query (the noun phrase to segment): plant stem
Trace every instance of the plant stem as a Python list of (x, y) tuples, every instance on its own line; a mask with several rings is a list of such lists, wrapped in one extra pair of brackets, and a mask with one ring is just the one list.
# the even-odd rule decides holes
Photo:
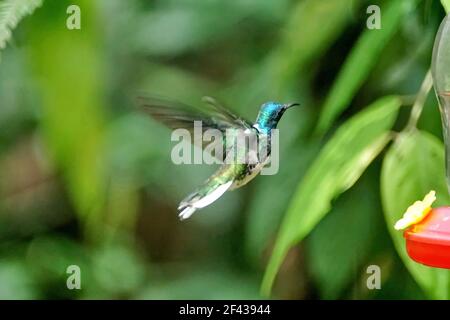
[(432, 87), (433, 83), (431, 72), (429, 69), (422, 83), (411, 111), (410, 117), (406, 129), (409, 130), (415, 128), (420, 117), (425, 103), (429, 93)]

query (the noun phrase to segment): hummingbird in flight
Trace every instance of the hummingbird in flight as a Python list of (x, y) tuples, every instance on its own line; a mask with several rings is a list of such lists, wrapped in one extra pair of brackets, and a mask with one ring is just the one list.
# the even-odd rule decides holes
[[(159, 98), (139, 97), (138, 102), (142, 110), (158, 121), (173, 129), (186, 129), (190, 133), (194, 132), (194, 124), (200, 121), (202, 133), (209, 129), (219, 130), (223, 135), (222, 141), (223, 153), (214, 156), (220, 158), (222, 164), (218, 170), (211, 176), (202, 185), (180, 202), (178, 208), (180, 221), (190, 217), (196, 210), (206, 207), (221, 197), (226, 191), (236, 189), (243, 186), (256, 177), (270, 160), (270, 156), (272, 148), (271, 135), (286, 110), (300, 104), (296, 103), (289, 103), (267, 102), (261, 105), (258, 115), (254, 123), (237, 116), (214, 99), (210, 97), (204, 97), (205, 106), (201, 108)], [(252, 161), (223, 161), (225, 156), (231, 152), (230, 148), (237, 140), (240, 132), (256, 136), (259, 143), (256, 150), (257, 156), (253, 154)], [(238, 154), (250, 154), (250, 151), (243, 151), (239, 144), (237, 150), (232, 151)], [(195, 143), (204, 150), (205, 141)], [(261, 153), (264, 156), (258, 157)], [(249, 155), (245, 159), (250, 159)]]

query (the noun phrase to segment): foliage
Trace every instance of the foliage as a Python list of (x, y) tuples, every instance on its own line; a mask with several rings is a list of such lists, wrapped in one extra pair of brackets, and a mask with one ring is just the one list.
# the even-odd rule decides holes
[[(408, 205), (434, 188), (441, 206), (450, 202), (445, 180), (444, 150), (437, 101), (430, 93), (429, 71), (433, 39), (449, 1), (283, 0), (150, 0), (80, 0), (76, 1), (0, 0), (0, 198), (0, 298), (137, 298), (141, 299), (232, 298), (316, 298), (331, 299), (448, 298), (449, 272), (418, 265), (406, 256), (402, 234), (392, 227)], [(186, 222), (177, 221), (176, 203), (205, 179), (215, 168), (200, 166), (176, 166), (170, 162), (170, 132), (134, 110), (134, 97), (141, 91), (197, 105), (203, 95), (214, 96), (246, 118), (255, 118), (259, 104), (269, 100), (301, 102), (301, 108), (289, 110), (280, 123), (280, 170), (276, 176), (260, 176), (242, 189), (230, 193)], [(365, 287), (367, 265), (381, 265), (383, 277), (382, 289), (374, 292)], [(82, 271), (82, 290), (66, 290), (67, 265), (78, 264)], [(382, 30), (366, 29), (367, 6), (375, 4), (381, 7)], [(73, 3), (81, 6), (81, 30), (66, 29), (67, 7)], [(14, 45), (7, 45), (14, 32)]]
[(322, 132), (328, 129), (330, 125), (336, 118), (349, 104), (357, 91), (362, 85), (372, 69), (375, 65), (380, 54), (383, 50), (387, 43), (395, 33), (400, 25), (400, 21), (406, 16), (411, 7), (414, 2), (404, 2), (399, 1), (389, 3), (383, 11), (382, 28), (376, 32), (370, 29), (364, 30), (349, 54), (347, 59), (342, 67), (325, 101), (321, 115), (318, 124), (318, 129)]
[(398, 109), (400, 105), (399, 97), (387, 97), (373, 104), (342, 126), (324, 147), (303, 179), (299, 188), (295, 194), (281, 226), (277, 241), (263, 281), (263, 293), (268, 294), (275, 274), (290, 247), (303, 239), (331, 208), (331, 201), (338, 195), (351, 187), (358, 179), (373, 159), (377, 156), (390, 140), (389, 131), (395, 120)]
[(401, 232), (393, 230), (393, 224), (401, 217), (401, 213), (412, 203), (420, 198), (430, 190), (435, 190), (439, 195), (437, 206), (447, 205), (450, 201), (445, 180), (444, 146), (439, 140), (427, 133), (413, 130), (413, 132), (405, 132), (398, 136), (395, 143), (388, 152), (384, 160), (381, 175), (381, 191), (387, 227), (392, 236), (395, 246), (406, 266), (421, 287), (432, 297), (440, 299), (449, 299), (448, 288), (450, 284), (449, 272), (445, 270), (426, 267), (413, 262), (407, 255), (404, 248), (404, 241)]

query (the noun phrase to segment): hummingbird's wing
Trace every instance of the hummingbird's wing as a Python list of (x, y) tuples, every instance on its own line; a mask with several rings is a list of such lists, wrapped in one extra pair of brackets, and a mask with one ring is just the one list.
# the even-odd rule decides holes
[(207, 103), (203, 108), (174, 101), (167, 100), (160, 98), (139, 96), (137, 101), (144, 111), (150, 115), (155, 119), (163, 123), (170, 128), (175, 129), (180, 128), (184, 128), (188, 130), (192, 130), (194, 126), (194, 121), (201, 121), (205, 130), (212, 128), (222, 130), (232, 127), (233, 128), (247, 129), (253, 127), (249, 121), (235, 115), (216, 101), (216, 100), (210, 97), (204, 97), (202, 100)]
[[(138, 103), (142, 110), (158, 121), (164, 124), (171, 129), (177, 129), (184, 128), (193, 134), (194, 126), (194, 121), (201, 121), (203, 134), (207, 129), (217, 129), (221, 131), (224, 137), (226, 137), (226, 130), (231, 128), (244, 130), (252, 128), (252, 124), (248, 121), (235, 115), (216, 101), (216, 100), (210, 97), (204, 97), (205, 106), (203, 108), (189, 105), (174, 101), (166, 100), (161, 98), (140, 96), (138, 99)], [(200, 147), (204, 148), (211, 143), (202, 141)], [(226, 154), (226, 149), (225, 151), (222, 155)]]
[(203, 96), (202, 101), (206, 103), (207, 107), (217, 113), (224, 117), (230, 126), (231, 127), (235, 127), (241, 129), (247, 129), (252, 128), (252, 124), (249, 121), (235, 115), (227, 108), (220, 104), (217, 100), (213, 98), (208, 96)]

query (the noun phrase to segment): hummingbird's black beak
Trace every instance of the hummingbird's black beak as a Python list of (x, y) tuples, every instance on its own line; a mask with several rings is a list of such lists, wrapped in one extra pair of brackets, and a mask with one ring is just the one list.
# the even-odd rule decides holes
[(297, 103), (287, 103), (289, 104), (285, 104), (284, 107), (286, 109), (288, 109), (295, 106), (299, 106), (301, 104)]

